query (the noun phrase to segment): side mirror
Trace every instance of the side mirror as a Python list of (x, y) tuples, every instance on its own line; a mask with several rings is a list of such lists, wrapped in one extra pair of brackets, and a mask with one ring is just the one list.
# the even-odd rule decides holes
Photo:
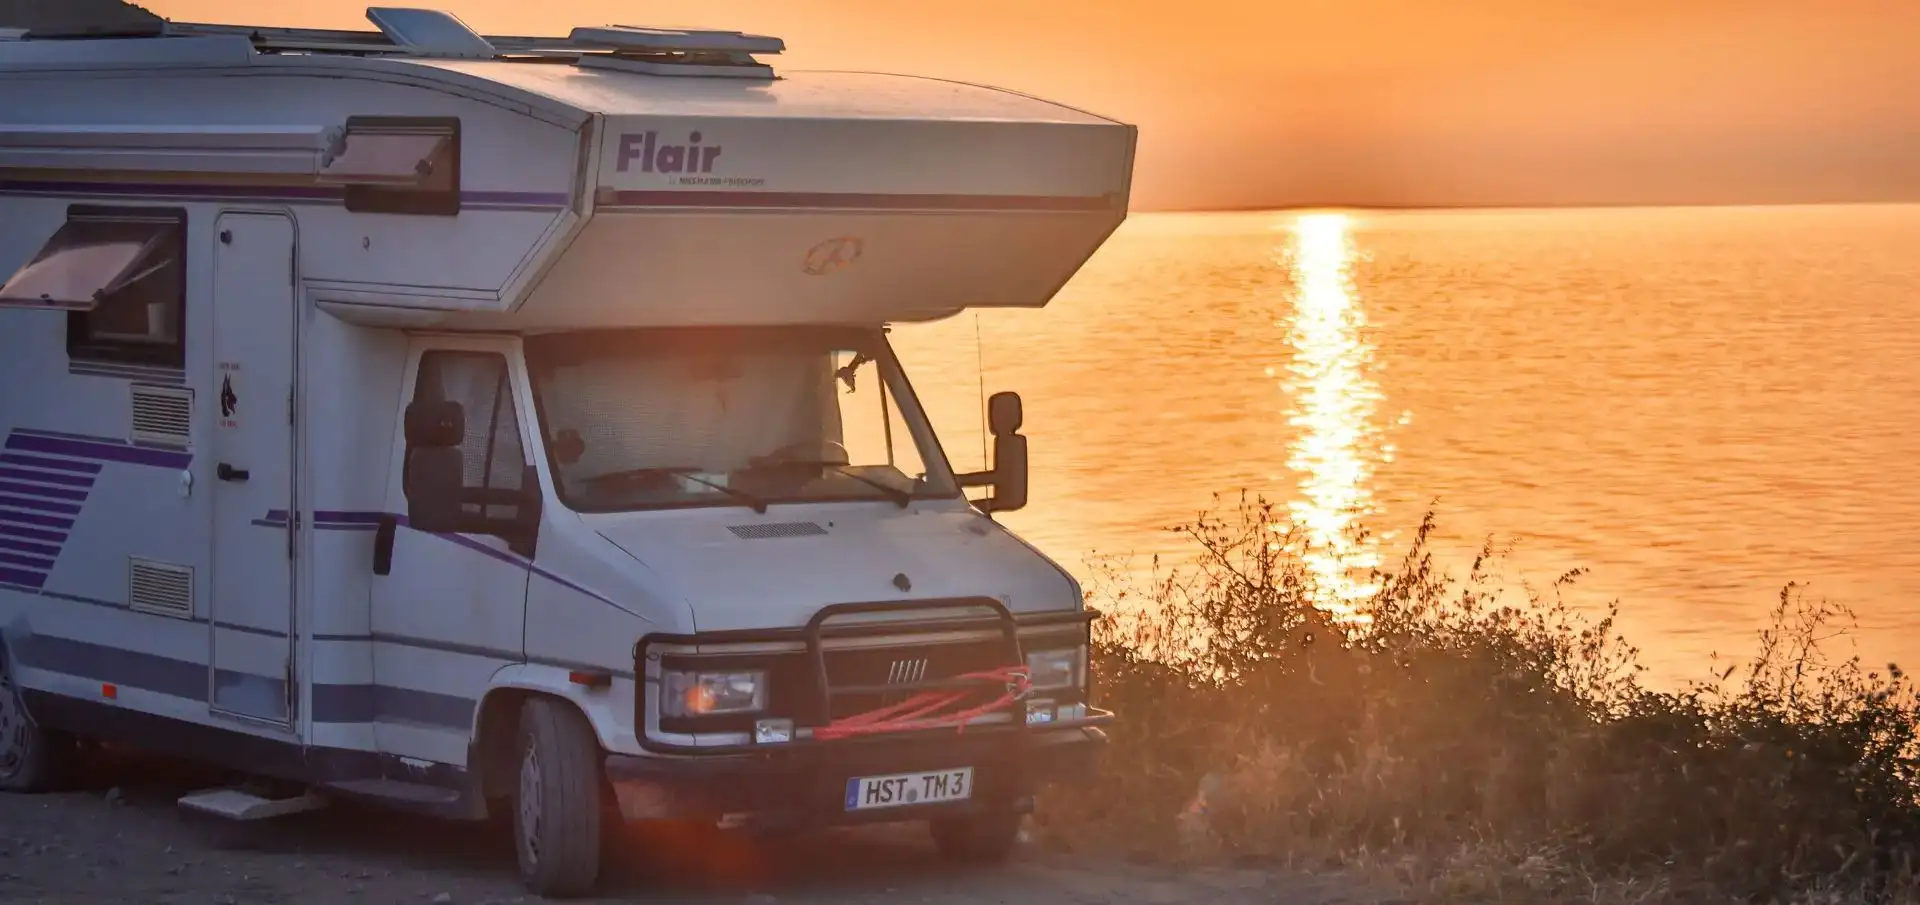
[(997, 438), (1016, 435), (1023, 424), (1023, 404), (1020, 396), (1014, 392), (1001, 392), (993, 395), (988, 402), (988, 419), (990, 433)]
[(983, 502), (990, 512), (1012, 511), (1025, 507), (1028, 497), (1028, 439), (1018, 433), (1023, 423), (1023, 403), (1017, 392), (1000, 392), (989, 399), (989, 429), (993, 436), (992, 496)]
[(402, 487), (408, 503), (408, 524), (415, 529), (430, 532), (454, 532), (460, 529), (464, 462), (459, 446), (465, 433), (464, 412), (458, 403), (443, 401), (419, 401), (407, 405), (404, 426), (407, 446)]

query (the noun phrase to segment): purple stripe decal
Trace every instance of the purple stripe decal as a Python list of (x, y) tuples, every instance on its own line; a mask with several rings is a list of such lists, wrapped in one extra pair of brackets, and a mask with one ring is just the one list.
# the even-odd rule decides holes
[(74, 519), (65, 517), (0, 509), (0, 524), (17, 524), (38, 526), (65, 530), (73, 527)]
[[(1072, 196), (797, 192), (665, 191), (616, 191), (611, 207), (677, 208), (781, 208), (897, 210), (1022, 211), (1106, 211), (1120, 209), (1119, 196)], [(0, 180), (0, 193), (23, 193), (239, 199), (264, 199), (336, 204), (344, 202), (344, 192), (338, 188), (307, 186), (261, 186)], [(572, 203), (567, 193), (500, 191), (462, 191), (462, 205), (481, 206), (557, 208)]]
[(17, 585), (36, 590), (42, 587), (47, 577), (45, 573), (29, 571), (0, 567), (0, 583)]
[(0, 463), (30, 467), (88, 474), (98, 474), (103, 466), (98, 462), (78, 461), (46, 458), (37, 456), (0, 452)]
[(179, 451), (134, 445), (102, 438), (78, 438), (38, 433), (17, 432), (7, 437), (6, 446), (11, 449), (166, 468), (185, 468), (192, 462), (191, 454)]
[(498, 191), (462, 191), (461, 196), (462, 204), (487, 204), (555, 207), (563, 207), (572, 204), (572, 197), (566, 193), (553, 193)]
[(51, 531), (39, 528), (33, 528), (4, 523), (0, 523), (0, 537), (10, 537), (53, 544), (57, 546), (64, 543), (68, 536), (65, 531)]
[[(565, 587), (612, 606), (619, 606), (610, 599), (539, 566), (527, 559), (511, 552), (493, 548), (470, 536), (457, 534), (435, 534), (435, 536), (481, 553), (502, 562), (528, 569), (532, 573), (548, 579)], [(337, 513), (343, 516), (358, 518), (369, 517), (377, 521), (383, 513)], [(410, 527), (404, 515), (394, 515), (400, 526)]]
[(5, 563), (37, 569), (44, 571), (49, 570), (53, 567), (54, 563), (52, 559), (4, 551), (0, 551), (0, 563)]
[(21, 483), (9, 481), (0, 481), (0, 493), (5, 493), (46, 499), (85, 502), (88, 493), (65, 488)]
[(126, 441), (113, 437), (103, 437), (95, 435), (43, 429), (17, 428), (12, 432), (24, 435), (31, 435), (100, 442), (125, 445)]
[(462, 534), (443, 534), (435, 533), (434, 536), (485, 555), (506, 564), (524, 568), (531, 568), (531, 563), (513, 553), (491, 547), (474, 537)]
[(59, 551), (59, 547), (52, 547), (41, 544), (27, 542), (0, 536), (0, 549), (7, 549), (52, 558), (57, 558)]
[[(315, 512), (314, 529), (328, 531), (370, 531), (375, 529), (382, 514), (370, 512), (331, 511), (321, 510)], [(282, 510), (270, 510), (264, 517), (252, 520), (251, 524), (258, 527), (285, 528), (288, 523), (287, 513)]]
[[(431, 533), (431, 535), (509, 565), (519, 567), (578, 592), (610, 605), (616, 605), (608, 598), (543, 568), (518, 554), (496, 548), (474, 536), (461, 534)], [(389, 517), (387, 513), (367, 511), (316, 510), (314, 527), (318, 530), (362, 531), (374, 529), (382, 518)], [(264, 517), (252, 520), (254, 526), (281, 528), (286, 527), (288, 515), (285, 510), (270, 510)], [(404, 515), (392, 514), (399, 526), (411, 528)]]
[(621, 191), (614, 193), (613, 207), (785, 208), (909, 210), (1016, 211), (1101, 211), (1118, 209), (1117, 196), (1062, 196), (789, 192), (675, 191)]
[(28, 482), (41, 485), (57, 485), (71, 487), (90, 488), (94, 481), (93, 477), (73, 474), (42, 472), (0, 466), (0, 481)]
[(83, 506), (71, 503), (50, 501), (0, 494), (0, 506), (70, 515), (79, 515)]
[[(136, 195), (206, 199), (217, 198), (292, 200), (322, 203), (344, 203), (345, 193), (341, 188), (309, 186), (265, 186), (165, 183), (98, 183), (70, 181), (0, 180), (0, 193), (38, 193), (84, 195)], [(571, 195), (563, 193), (501, 191), (462, 191), (462, 204), (547, 207), (565, 207), (571, 203)]]
[(569, 580), (557, 574), (529, 563), (530, 570), (536, 575), (546, 578), (562, 586), (607, 604), (617, 606), (613, 601), (606, 597)]
[[(332, 525), (356, 525), (375, 526), (382, 518), (386, 517), (384, 513), (367, 511), (350, 511), (316, 510), (313, 515), (317, 527)], [(260, 520), (284, 525), (289, 518), (287, 510), (270, 510)]]

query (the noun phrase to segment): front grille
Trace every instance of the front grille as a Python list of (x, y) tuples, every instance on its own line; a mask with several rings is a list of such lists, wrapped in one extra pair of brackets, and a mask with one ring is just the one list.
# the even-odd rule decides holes
[[(833, 690), (831, 713), (820, 713), (820, 692), (810, 654), (797, 653), (782, 655), (769, 662), (769, 715), (794, 719), (802, 725), (817, 725), (895, 703), (916, 692), (912, 685), (951, 679), (964, 674), (1015, 665), (1006, 640), (998, 637), (974, 641), (833, 650), (825, 651), (827, 685)], [(965, 704), (984, 703), (1001, 693), (997, 686), (969, 696)]]
[[(837, 693), (833, 696), (831, 718), (836, 719), (895, 703), (916, 692), (907, 687), (920, 683), (953, 679), (964, 674), (1014, 665), (1007, 641), (998, 637), (986, 640), (938, 644), (830, 651), (825, 654), (828, 686), (836, 690), (856, 687), (898, 689), (877, 692)], [(999, 695), (999, 688), (983, 689), (970, 696), (967, 704), (988, 702)]]
[[(672, 736), (752, 732), (760, 719), (791, 718), (798, 728), (814, 728), (896, 704), (922, 692), (966, 692), (939, 710), (943, 715), (994, 703), (1007, 692), (999, 681), (961, 680), (962, 675), (1024, 666), (1022, 648), (1032, 634), (1045, 643), (1085, 643), (1086, 621), (1036, 618), (1030, 626), (1020, 626), (1003, 604), (991, 598), (840, 604), (822, 608), (803, 628), (729, 634), (709, 642), (696, 635), (643, 637), (635, 656), (638, 670), (767, 670), (767, 707), (758, 713), (675, 717), (649, 715), (651, 696), (638, 701), (640, 718), (654, 720), (658, 732)], [(993, 619), (875, 620), (862, 627), (835, 621), (842, 617), (865, 613), (900, 614), (967, 610), (991, 612)], [(662, 742), (658, 747), (713, 753), (758, 750), (752, 742), (692, 745)], [(743, 646), (779, 642), (788, 649), (780, 652), (748, 651)], [(649, 655), (650, 642), (678, 649)], [(717, 649), (685, 649), (710, 643)]]

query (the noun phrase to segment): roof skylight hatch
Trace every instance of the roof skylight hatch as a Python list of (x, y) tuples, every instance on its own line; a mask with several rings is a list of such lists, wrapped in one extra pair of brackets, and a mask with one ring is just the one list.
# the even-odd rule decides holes
[(775, 78), (772, 67), (755, 59), (754, 54), (778, 54), (784, 51), (784, 42), (776, 37), (748, 34), (736, 31), (675, 29), (614, 25), (573, 28), (567, 43), (581, 49), (606, 51), (601, 53), (581, 53), (579, 66), (661, 75), (713, 76), (766, 79)]

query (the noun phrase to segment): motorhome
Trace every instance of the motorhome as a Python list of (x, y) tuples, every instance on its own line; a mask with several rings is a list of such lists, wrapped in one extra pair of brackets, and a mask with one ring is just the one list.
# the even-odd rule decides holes
[(1090, 705), (1087, 654), (1092, 614), (1071, 575), (995, 519), (1027, 501), (1020, 397), (1001, 392), (983, 405), (995, 448), (986, 471), (957, 474), (889, 341), (889, 326), (939, 320), (973, 307), (1043, 307), (1126, 217), (1135, 139), (1133, 127), (1021, 94), (927, 77), (773, 70), (781, 40), (752, 34), (601, 26), (550, 38), (481, 35), (436, 10), (373, 8), (366, 32), (183, 24), (6, 33), (0, 46), (0, 790), (47, 790), (87, 744), (117, 744), (203, 759), (255, 779), (186, 796), (181, 805), (234, 819), (268, 818), (353, 797), (460, 819), (510, 818), (527, 888), (554, 897), (590, 890), (613, 821), (780, 827), (925, 820), (939, 849), (968, 860), (1004, 858), (1041, 781), (1085, 773), (1113, 716)]

